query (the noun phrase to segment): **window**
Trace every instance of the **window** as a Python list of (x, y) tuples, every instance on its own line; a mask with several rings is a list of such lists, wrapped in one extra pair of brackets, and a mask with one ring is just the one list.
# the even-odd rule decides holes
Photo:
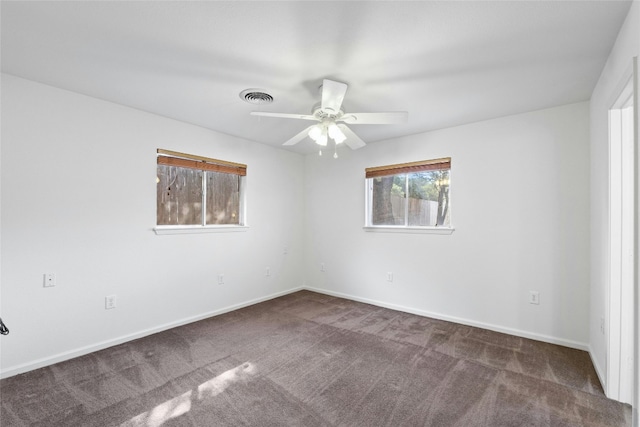
[(165, 150), (157, 149), (157, 224), (161, 229), (162, 226), (191, 228), (199, 227), (244, 226), (243, 199), (243, 188), (247, 169), (246, 165)]
[(451, 158), (447, 158), (369, 168), (365, 170), (367, 195), (366, 226), (371, 227), (420, 228), (433, 227), (451, 228), (450, 189), (450, 176)]

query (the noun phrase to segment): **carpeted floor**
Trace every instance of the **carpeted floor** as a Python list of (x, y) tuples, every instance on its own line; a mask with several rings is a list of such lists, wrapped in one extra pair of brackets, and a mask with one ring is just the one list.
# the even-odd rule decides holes
[(21, 426), (394, 426), (613, 426), (631, 426), (631, 407), (605, 398), (590, 359), (585, 352), (409, 314), (306, 291), (302, 291), (230, 313), (194, 323), (0, 381), (1, 402), (0, 423), (2, 427)]

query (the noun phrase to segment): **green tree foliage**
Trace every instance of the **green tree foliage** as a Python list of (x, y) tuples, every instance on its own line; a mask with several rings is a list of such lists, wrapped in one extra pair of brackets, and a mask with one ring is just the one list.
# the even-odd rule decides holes
[(391, 191), (391, 194), (401, 197), (405, 197), (406, 193), (405, 191), (406, 181), (405, 175), (396, 175), (389, 177), (385, 177), (385, 179), (392, 179), (393, 183)]

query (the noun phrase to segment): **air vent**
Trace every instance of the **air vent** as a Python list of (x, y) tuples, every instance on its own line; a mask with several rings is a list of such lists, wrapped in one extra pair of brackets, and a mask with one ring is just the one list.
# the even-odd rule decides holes
[(269, 94), (259, 89), (246, 89), (239, 94), (240, 98), (246, 102), (252, 104), (268, 104), (273, 102), (273, 97)]

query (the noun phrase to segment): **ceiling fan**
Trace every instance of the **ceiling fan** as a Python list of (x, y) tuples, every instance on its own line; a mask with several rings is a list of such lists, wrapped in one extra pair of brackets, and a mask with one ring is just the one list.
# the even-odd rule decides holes
[[(250, 115), (308, 120), (319, 122), (308, 127), (287, 141), (282, 145), (294, 145), (301, 141), (308, 136), (320, 146), (320, 156), (322, 152), (322, 147), (327, 146), (329, 137), (334, 141), (336, 146), (344, 142), (348, 146), (354, 150), (365, 146), (365, 142), (354, 133), (346, 124), (394, 124), (407, 122), (408, 112), (347, 113), (340, 109), (348, 87), (347, 84), (330, 80), (324, 79), (321, 88), (321, 102), (315, 105), (311, 114), (297, 114), (262, 112), (251, 112)], [(338, 157), (336, 152), (333, 157)]]

